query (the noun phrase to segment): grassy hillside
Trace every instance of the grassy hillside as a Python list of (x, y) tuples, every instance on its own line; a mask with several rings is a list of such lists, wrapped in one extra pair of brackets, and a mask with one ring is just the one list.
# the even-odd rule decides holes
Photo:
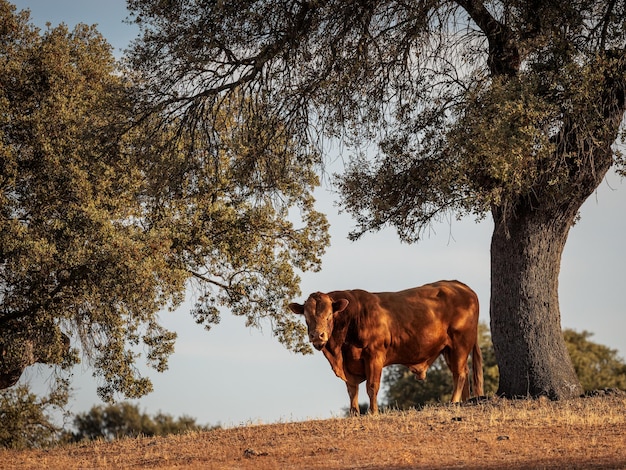
[(126, 439), (111, 443), (99, 442), (74, 445), (47, 450), (22, 451), (0, 451), (0, 468), (19, 469), (61, 468), (66, 469), (103, 468), (161, 468), (269, 469), (302, 468), (336, 469), (343, 468), (435, 469), (448, 468), (493, 469), (530, 468), (568, 468), (607, 469), (626, 468), (626, 396), (624, 392), (615, 391), (577, 400), (554, 402), (546, 400), (493, 400), (460, 406), (442, 405), (420, 411), (396, 412), (376, 416), (251, 426), (159, 438)]

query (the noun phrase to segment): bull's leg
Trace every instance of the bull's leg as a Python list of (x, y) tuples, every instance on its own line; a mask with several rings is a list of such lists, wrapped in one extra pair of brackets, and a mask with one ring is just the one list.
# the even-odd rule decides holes
[(366, 364), (366, 387), (370, 402), (369, 411), (370, 414), (377, 414), (378, 412), (377, 395), (379, 390), (382, 371), (382, 360), (377, 358), (371, 358)]
[(450, 402), (455, 403), (467, 400), (469, 397), (469, 382), (468, 380), (469, 370), (466, 364), (464, 368), (461, 366), (452, 371), (454, 385), (452, 398)]
[(350, 383), (346, 382), (348, 392), (350, 399), (350, 416), (358, 416), (360, 413), (358, 399), (358, 384), (355, 385)]
[(367, 386), (367, 391), (369, 398), (370, 403), (369, 410), (369, 414), (378, 414), (377, 396), (379, 389), (380, 385), (380, 381), (371, 381), (373, 382), (368, 381)]
[(451, 400), (452, 403), (458, 403), (462, 401), (462, 392), (466, 382), (467, 378), (459, 374), (453, 374), (454, 385), (453, 394)]
[(462, 401), (466, 401), (469, 399), (470, 395), (469, 373), (469, 369), (467, 365), (466, 364), (466, 371), (465, 378), (462, 395)]
[(467, 363), (467, 354), (464, 355), (457, 350), (445, 349), (443, 352), (445, 360), (453, 375), (453, 391), (451, 401), (453, 404), (469, 398), (469, 384), (468, 380), (469, 370)]

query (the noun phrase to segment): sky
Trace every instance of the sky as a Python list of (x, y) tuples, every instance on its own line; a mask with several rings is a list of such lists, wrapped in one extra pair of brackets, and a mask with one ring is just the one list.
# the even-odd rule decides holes
[[(184, 415), (196, 418), (197, 423), (227, 426), (291, 421), (342, 416), (349, 402), (344, 383), (334, 375), (322, 353), (304, 356), (287, 351), (272, 335), (268, 324), (261, 330), (246, 328), (242, 319), (223, 311), (221, 323), (207, 331), (195, 324), (189, 313), (190, 303), (173, 312), (161, 312), (163, 325), (178, 333), (176, 349), (164, 374), (141, 368), (153, 381), (155, 391), (140, 400), (134, 400), (141, 410), (150, 414), (162, 412), (178, 417)], [(400, 243), (393, 229), (366, 235), (355, 243), (345, 238), (354, 225), (348, 214), (338, 214), (332, 189), (325, 184), (316, 191), (318, 209), (326, 213), (331, 224), (331, 246), (324, 256), (321, 272), (301, 274), (303, 298), (293, 300), (302, 303), (310, 292), (358, 288), (373, 291), (395, 291), (442, 279), (458, 279), (470, 285), (478, 294), (481, 304), (481, 320), (488, 323), (490, 276), (489, 246), (493, 224), (489, 218), (479, 223), (468, 217), (459, 221), (454, 218), (435, 225), (423, 241), (410, 245)], [(626, 269), (626, 184), (613, 172), (605, 180), (581, 208), (581, 220), (571, 229), (562, 260), (559, 289), (562, 327), (593, 332), (592, 340), (617, 350), (622, 358), (626, 357), (626, 318), (624, 300)], [(43, 28), (48, 21), (54, 26), (62, 22), (71, 27), (78, 23), (94, 24), (113, 47), (118, 58), (137, 33), (134, 26), (124, 23), (127, 13), (125, 0), (13, 0), (18, 9), (31, 9), (31, 22)], [(96, 394), (97, 384), (86, 364), (77, 368), (74, 377), (74, 394), (68, 409), (73, 413), (82, 413), (101, 403)], [(23, 378), (36, 389), (45, 386), (49, 373), (45, 367), (34, 366), (27, 369)], [(367, 401), (363, 383), (360, 390), (360, 402)], [(340, 159), (328, 171), (340, 171)]]

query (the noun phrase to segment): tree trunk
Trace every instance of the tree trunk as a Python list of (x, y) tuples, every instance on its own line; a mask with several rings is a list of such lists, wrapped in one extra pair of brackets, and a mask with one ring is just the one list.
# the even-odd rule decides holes
[(500, 371), (500, 380), (498, 394), (509, 397), (546, 396), (552, 399), (563, 399), (579, 396), (583, 391), (568, 354), (562, 333), (558, 297), (558, 279), (562, 253), (569, 230), (577, 213), (577, 209), (556, 208), (552, 211), (538, 211), (531, 208), (523, 209), (519, 208), (514, 216), (504, 218), (494, 211), (495, 226), (491, 246), (491, 296), (490, 313), (493, 344)]
[(553, 137), (555, 148), (554, 162), (560, 162), (569, 178), (561, 183), (561, 192), (540, 180), (524, 198), (492, 209), (495, 224), (491, 247), (491, 321), (492, 339), (500, 373), (499, 394), (510, 397), (521, 396), (547, 396), (555, 400), (578, 396), (583, 391), (575, 372), (562, 335), (558, 297), (558, 279), (562, 253), (569, 231), (582, 204), (596, 189), (614, 162), (612, 145), (618, 137), (626, 106), (626, 53), (621, 49), (598, 55), (597, 69), (604, 72), (604, 80), (597, 83), (600, 98), (570, 115), (565, 114), (561, 131)]

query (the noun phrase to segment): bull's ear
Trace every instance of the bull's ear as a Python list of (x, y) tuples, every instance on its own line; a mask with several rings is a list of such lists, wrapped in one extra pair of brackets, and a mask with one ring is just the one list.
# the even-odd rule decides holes
[(304, 313), (304, 305), (303, 305), (296, 303), (290, 303), (288, 306), (288, 307), (292, 312), (296, 314), (303, 315)]
[(340, 299), (338, 300), (333, 302), (332, 307), (333, 307), (333, 311), (334, 313), (338, 313), (346, 309), (349, 303), (350, 302), (346, 299)]

